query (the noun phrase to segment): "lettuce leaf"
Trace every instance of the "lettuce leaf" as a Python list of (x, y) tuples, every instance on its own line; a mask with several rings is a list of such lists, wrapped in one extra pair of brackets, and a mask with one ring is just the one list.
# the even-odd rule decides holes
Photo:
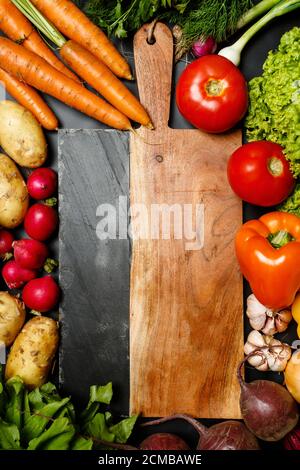
[(246, 137), (249, 142), (259, 140), (268, 140), (279, 144), (283, 147), (287, 159), (290, 163), (291, 169), (295, 177), (300, 176), (300, 28), (295, 27), (282, 36), (278, 49), (274, 51), (270, 51), (264, 64), (262, 75), (251, 80), (249, 84), (249, 90), (250, 104), (245, 123), (246, 129)]

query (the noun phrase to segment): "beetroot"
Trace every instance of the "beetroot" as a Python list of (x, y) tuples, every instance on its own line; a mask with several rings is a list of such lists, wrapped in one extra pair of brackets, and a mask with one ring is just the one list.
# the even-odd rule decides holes
[(146, 438), (140, 445), (140, 449), (145, 450), (190, 450), (189, 446), (187, 445), (185, 441), (176, 435), (168, 433), (156, 433)]
[(27, 239), (23, 239), (17, 241), (13, 243), (14, 253), (14, 257), (17, 264), (23, 268), (30, 269), (38, 269), (42, 268), (48, 256), (48, 250), (47, 246), (43, 243), (36, 240)]
[(23, 300), (26, 306), (31, 309), (35, 311), (42, 312), (46, 312), (53, 309), (57, 304), (59, 300), (60, 295), (60, 291), (59, 287), (53, 277), (49, 276), (45, 276), (45, 277), (32, 280), (24, 287), (22, 295)]
[(238, 378), (241, 389), (240, 405), (243, 418), (247, 427), (254, 435), (263, 440), (268, 441), (277, 441), (281, 439), (296, 426), (299, 418), (297, 403), (286, 389), (281, 385), (277, 383), (265, 380), (256, 380), (248, 384), (242, 379), (241, 371), (244, 364), (251, 355), (258, 354), (258, 351), (253, 351), (242, 361), (238, 368)]
[(50, 238), (55, 231), (57, 227), (58, 223), (58, 216), (56, 211), (51, 207), (41, 203), (37, 203), (30, 207), (25, 217), (24, 225), (26, 233), (32, 238), (39, 241), (44, 241)]
[(4, 266), (2, 270), (2, 274), (3, 278), (9, 289), (17, 289), (22, 287), (26, 283), (36, 278), (37, 274), (36, 271), (22, 268), (17, 264), (15, 260), (12, 260), (7, 262)]
[(34, 199), (39, 200), (50, 198), (52, 196), (53, 196), (57, 189), (57, 175), (55, 171), (50, 168), (39, 168), (32, 172), (27, 181), (27, 186), (29, 195)]
[(287, 435), (284, 440), (284, 448), (287, 450), (300, 450), (300, 427), (297, 427), (288, 434)]
[(0, 229), (0, 258), (6, 259), (7, 255), (12, 251), (12, 246), (14, 239), (14, 237), (11, 232), (7, 231), (9, 230)]
[(199, 440), (197, 450), (259, 450), (259, 445), (257, 440), (254, 435), (250, 432), (242, 422), (236, 421), (225, 421), (207, 428), (195, 419), (190, 416), (182, 414), (179, 414), (145, 423), (143, 426), (147, 426), (159, 424), (176, 419), (183, 419), (191, 424), (197, 431), (199, 435)]

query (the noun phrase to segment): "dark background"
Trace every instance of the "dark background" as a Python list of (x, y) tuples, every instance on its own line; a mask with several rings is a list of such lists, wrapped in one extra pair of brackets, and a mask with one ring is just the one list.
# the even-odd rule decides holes
[[(299, 11), (296, 11), (275, 20), (254, 37), (246, 47), (242, 55), (241, 69), (248, 80), (255, 76), (260, 75), (262, 71), (262, 66), (270, 49), (276, 48), (283, 33), (295, 26), (300, 26)], [(46, 100), (54, 110), (63, 128), (74, 129), (95, 129), (106, 128), (99, 123), (70, 108), (50, 97), (46, 96)], [(197, 436), (189, 426), (183, 423), (175, 422), (160, 427), (155, 430), (177, 432), (192, 445), (196, 444)], [(57, 170), (57, 133), (46, 133), (49, 145), (49, 155), (48, 164)], [(176, 128), (189, 128), (190, 126), (180, 115), (176, 107), (173, 92), (171, 110), (170, 126)], [(265, 378), (282, 382), (283, 380), (282, 374), (274, 373), (260, 373), (246, 366), (246, 377), (248, 381), (258, 378)], [(258, 217), (264, 212), (260, 208), (244, 204), (244, 220)], [(118, 45), (134, 69), (132, 49), (132, 40), (129, 39), (123, 43)], [(294, 322), (287, 331), (277, 337), (289, 343), (296, 339), (296, 328)], [(176, 65), (174, 72), (174, 85), (187, 63), (192, 58), (186, 57)], [(72, 383), (66, 384), (68, 390), (74, 390), (75, 395), (80, 386), (80, 376), (82, 372), (78, 362), (78, 377), (74, 377)], [(55, 238), (51, 243), (51, 247), (54, 257), (58, 259), (58, 242)], [(139, 442), (146, 432), (139, 429), (134, 438)], [(250, 331), (248, 319), (245, 317), (245, 338)], [(129, 395), (129, 391), (126, 385), (122, 391), (123, 399)], [(245, 282), (244, 294), (245, 300), (250, 292)], [(127, 85), (137, 94), (137, 90), (134, 82)], [(262, 444), (267, 447), (277, 447), (281, 444)], [(2, 279), (0, 288), (5, 289)], [(211, 424), (214, 422), (209, 420), (206, 424)], [(235, 373), (235, 371), (228, 371), (228, 373)], [(53, 315), (58, 315), (54, 311)]]

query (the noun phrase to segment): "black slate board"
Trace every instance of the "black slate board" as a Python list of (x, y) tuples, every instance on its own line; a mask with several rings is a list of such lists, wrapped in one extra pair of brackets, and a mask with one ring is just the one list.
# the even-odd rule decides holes
[[(66, 392), (82, 398), (88, 393), (89, 385), (112, 381), (119, 396), (116, 412), (128, 414), (128, 397), (123, 392), (129, 385), (128, 330), (129, 306), (130, 242), (128, 238), (118, 239), (111, 239), (114, 235), (119, 236), (117, 230), (106, 238), (106, 233), (109, 228), (105, 223), (110, 213), (114, 224), (114, 210), (119, 219), (122, 218), (126, 236), (128, 224), (127, 217), (127, 207), (129, 199), (129, 161), (128, 134), (111, 130), (83, 130), (73, 131), (61, 130), (59, 134), (59, 198), (60, 226), (59, 239), (60, 283), (63, 293), (60, 311), (62, 334), (59, 363), (60, 383)], [(74, 386), (74, 377), (78, 384)]]

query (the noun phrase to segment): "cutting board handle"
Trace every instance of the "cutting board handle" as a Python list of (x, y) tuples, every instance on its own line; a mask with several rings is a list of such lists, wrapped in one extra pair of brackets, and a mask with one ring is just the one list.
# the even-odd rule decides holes
[(162, 23), (156, 23), (153, 34), (154, 40), (153, 44), (148, 44), (148, 37), (150, 24), (144, 25), (136, 34), (134, 38), (134, 52), (136, 73), (140, 98), (142, 103), (150, 114), (156, 130), (160, 130), (168, 126), (170, 110), (173, 60), (173, 37), (169, 27)]

